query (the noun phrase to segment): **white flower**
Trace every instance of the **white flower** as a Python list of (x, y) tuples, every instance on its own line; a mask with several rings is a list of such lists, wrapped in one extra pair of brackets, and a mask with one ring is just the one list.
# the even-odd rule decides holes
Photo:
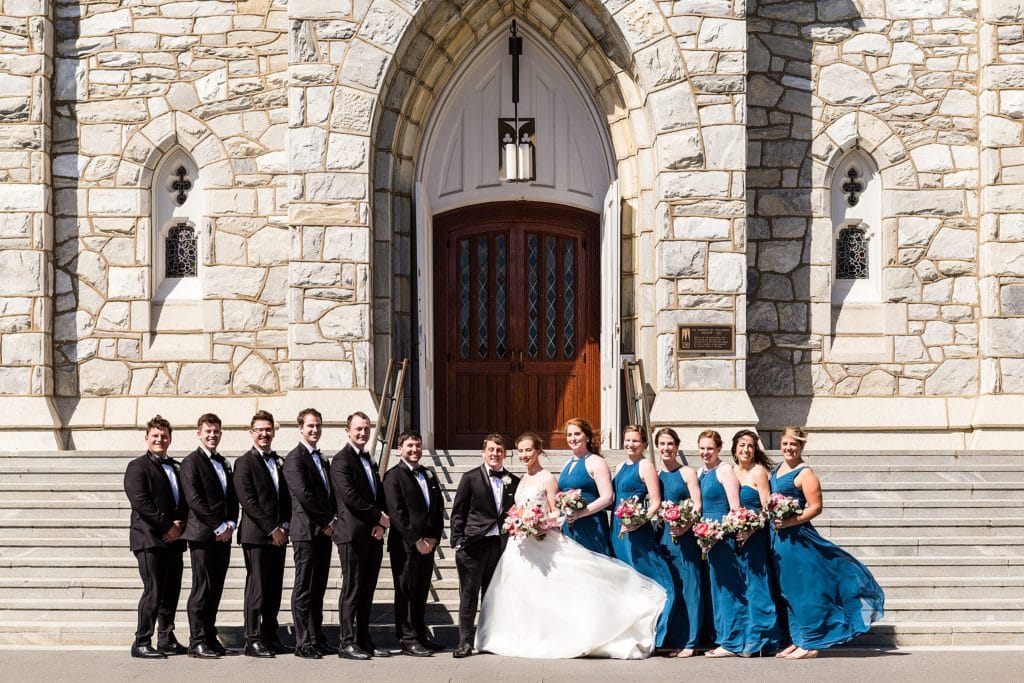
[(429, 479), (433, 478), (434, 475), (432, 471), (426, 468), (423, 468), (423, 473), (425, 478), (429, 480)]
[(511, 485), (512, 481), (511, 477), (507, 475), (506, 475), (502, 477), (502, 481), (504, 485), (509, 486), (507, 485)]

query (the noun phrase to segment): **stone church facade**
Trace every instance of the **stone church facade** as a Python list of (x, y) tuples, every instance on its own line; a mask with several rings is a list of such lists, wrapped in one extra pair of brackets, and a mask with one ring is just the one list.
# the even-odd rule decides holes
[[(107, 2), (0, 0), (0, 426), (6, 449), (137, 448), (139, 426), (158, 411), (183, 428), (208, 409), (219, 413), (239, 446), (253, 411), (268, 408), (286, 425), (299, 409), (314, 404), (335, 424), (355, 409), (373, 413), (389, 359), (411, 360), (403, 419), (439, 448), (471, 443), (481, 429), (556, 431), (566, 415), (584, 414), (614, 443), (623, 419), (622, 359), (643, 359), (655, 424), (680, 427), (688, 443), (701, 427), (758, 426), (769, 442), (786, 423), (808, 424), (819, 448), (1016, 448), (1024, 400), (1024, 9), (1022, 0), (673, 0), (426, 0), (111, 0)], [(512, 118), (530, 121), (531, 179), (510, 183), (499, 130)], [(723, 329), (729, 344), (699, 353), (681, 344), (696, 326)], [(516, 111), (507, 38), (513, 18), (523, 41)]]

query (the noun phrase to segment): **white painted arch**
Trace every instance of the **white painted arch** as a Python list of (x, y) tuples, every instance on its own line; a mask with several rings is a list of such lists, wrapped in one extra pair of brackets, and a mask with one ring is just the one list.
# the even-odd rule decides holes
[(584, 208), (601, 215), (601, 422), (606, 441), (618, 433), (620, 382), (619, 302), (621, 226), (615, 156), (605, 120), (581, 79), (556, 48), (524, 22), (517, 23), (524, 45), (520, 66), (520, 118), (536, 118), (536, 181), (524, 183), (502, 183), (499, 178), (498, 118), (512, 118), (511, 63), (506, 45), (511, 19), (498, 26), (467, 58), (442, 92), (427, 121), (417, 160), (415, 194), (418, 328), (421, 423), (426, 443), (433, 443), (435, 370), (433, 264), (432, 215), (455, 208), (496, 201), (538, 201)]

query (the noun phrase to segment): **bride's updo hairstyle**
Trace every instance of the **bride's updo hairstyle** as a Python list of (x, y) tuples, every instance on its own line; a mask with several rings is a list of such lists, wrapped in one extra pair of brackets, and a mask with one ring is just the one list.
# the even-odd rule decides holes
[(540, 436), (532, 432), (523, 432), (515, 439), (514, 444), (517, 447), (520, 442), (525, 441), (529, 441), (539, 457), (546, 454), (543, 448), (543, 442)]
[(596, 436), (593, 427), (584, 419), (576, 417), (567, 420), (565, 427), (572, 425), (578, 427), (586, 436), (587, 449), (589, 453), (600, 456), (600, 438)]

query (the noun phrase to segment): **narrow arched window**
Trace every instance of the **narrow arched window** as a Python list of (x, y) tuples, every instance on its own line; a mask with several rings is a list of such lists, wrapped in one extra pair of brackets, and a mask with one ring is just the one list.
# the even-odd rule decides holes
[(152, 231), (153, 300), (157, 303), (168, 301), (197, 301), (202, 299), (201, 275), (202, 271), (203, 237), (201, 229), (203, 216), (202, 207), (202, 184), (196, 163), (184, 149), (171, 149), (158, 165), (154, 175), (152, 206), (153, 210)]
[(853, 302), (866, 303), (879, 303), (882, 299), (881, 181), (875, 164), (869, 156), (856, 148), (845, 155), (837, 165), (831, 179), (830, 199), (833, 246), (831, 302), (836, 305)]

